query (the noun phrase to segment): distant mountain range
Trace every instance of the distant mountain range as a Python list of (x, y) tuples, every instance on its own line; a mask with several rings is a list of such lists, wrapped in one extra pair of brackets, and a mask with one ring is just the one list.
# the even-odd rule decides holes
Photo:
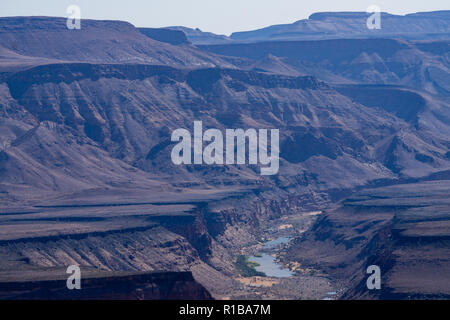
[(233, 33), (230, 38), (239, 41), (257, 41), (280, 40), (318, 40), (342, 38), (387, 38), (418, 39), (422, 40), (427, 39), (448, 39), (450, 32), (450, 11), (439, 11), (437, 12), (419, 13), (403, 15), (394, 15), (386, 13), (381, 13), (381, 29), (368, 29), (366, 22), (371, 13), (357, 12), (328, 13), (326, 12), (313, 14), (307, 19), (284, 25), (277, 25), (253, 31), (241, 32)]
[(368, 29), (366, 22), (371, 13), (361, 12), (326, 12), (314, 13), (307, 19), (299, 20), (291, 24), (285, 24), (269, 26), (261, 29), (250, 31), (235, 32), (229, 37), (183, 27), (166, 27), (183, 31), (191, 42), (198, 45), (215, 44), (226, 44), (232, 42), (256, 42), (261, 41), (304, 40), (347, 39), (390, 38), (415, 40), (450, 39), (450, 11), (423, 12), (403, 15), (395, 15), (381, 12), (381, 29)]
[(167, 29), (176, 30), (184, 32), (191, 43), (196, 44), (216, 44), (227, 43), (232, 42), (230, 38), (224, 35), (219, 35), (209, 32), (204, 32), (199, 29), (194, 29), (186, 27), (180, 26), (171, 26), (165, 28)]

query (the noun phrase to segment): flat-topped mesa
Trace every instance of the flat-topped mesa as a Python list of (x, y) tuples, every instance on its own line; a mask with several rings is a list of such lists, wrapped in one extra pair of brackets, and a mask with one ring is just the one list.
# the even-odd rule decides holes
[(64, 83), (68, 84), (85, 79), (97, 80), (101, 78), (135, 80), (141, 80), (153, 77), (164, 78), (164, 81), (186, 82), (196, 91), (202, 93), (209, 91), (214, 83), (221, 79), (232, 81), (229, 85), (235, 89), (239, 89), (237, 84), (270, 88), (309, 89), (315, 90), (328, 88), (327, 84), (311, 76), (290, 76), (260, 73), (259, 72), (229, 69), (215, 68), (199, 69), (190, 71), (162, 65), (134, 64), (101, 64), (79, 63), (59, 63), (39, 66), (10, 75), (5, 79), (14, 98), (20, 98), (33, 84), (54, 83)]
[[(337, 19), (346, 19), (363, 18), (367, 18), (368, 14), (367, 12), (317, 12), (312, 14), (307, 18), (310, 20), (316, 20)], [(400, 15), (392, 14), (385, 12), (381, 12), (381, 15), (385, 17), (402, 18), (402, 17), (413, 18), (425, 18), (450, 19), (450, 10), (442, 10), (440, 11), (422, 12), (412, 13), (404, 15)]]
[[(0, 33), (18, 32), (41, 31), (47, 31), (52, 32), (65, 31), (69, 30), (67, 27), (67, 18), (61, 17), (31, 16), (20, 16), (16, 17), (4, 17), (0, 18), (0, 24), (1, 26)], [(123, 21), (113, 20), (100, 20), (82, 19), (82, 28), (76, 32), (84, 32), (91, 31), (95, 29), (110, 29), (119, 32), (124, 32), (136, 29), (131, 23)]]
[[(5, 68), (13, 59), (15, 64), (25, 63), (38, 64), (73, 61), (95, 63), (140, 63), (194, 67), (203, 66), (229, 66), (231, 65), (214, 56), (204, 53), (192, 46), (186, 46), (180, 48), (169, 43), (163, 39), (155, 39), (144, 34), (130, 23), (121, 21), (80, 20), (80, 29), (69, 29), (67, 18), (51, 17), (11, 17), (9, 18), (0, 18), (0, 69)], [(177, 32), (168, 30), (163, 32), (172, 34)], [(178, 38), (183, 36), (177, 33)], [(41, 61), (46, 59), (51, 61)]]
[(310, 76), (290, 76), (274, 74), (268, 74), (259, 72), (234, 69), (206, 68), (208, 69), (200, 69), (191, 71), (188, 75), (187, 82), (196, 92), (202, 93), (206, 93), (212, 90), (214, 84), (220, 80), (224, 79), (227, 83), (227, 85), (237, 91), (245, 91), (247, 86), (253, 86), (262, 87), (267, 89), (274, 88), (301, 89), (309, 89), (313, 90), (324, 89), (329, 89), (328, 85), (324, 82), (318, 80), (314, 77)]
[(448, 39), (450, 32), (450, 11), (436, 11), (434, 12), (425, 12), (403, 15), (395, 15), (384, 12), (380, 12), (381, 28), (373, 29), (368, 28), (366, 23), (368, 19), (373, 13), (361, 12), (319, 12), (310, 15), (308, 19), (302, 19), (290, 24), (284, 24), (268, 26), (257, 30), (238, 32), (233, 33), (230, 37), (233, 41), (248, 42), (287, 40), (293, 41), (298, 40), (311, 40), (369, 38), (393, 38), (425, 40), (432, 39)]
[[(367, 19), (368, 15), (366, 12), (318, 12), (311, 14), (308, 18), (308, 20), (325, 21), (325, 20), (334, 19), (334, 20), (341, 19)], [(384, 16), (395, 16), (397, 15), (392, 15), (388, 13), (380, 13)], [(296, 22), (304, 21), (306, 20), (300, 20)]]
[(184, 32), (180, 30), (176, 30), (163, 28), (139, 28), (139, 31), (150, 38), (158, 41), (168, 43), (173, 45), (190, 44)]

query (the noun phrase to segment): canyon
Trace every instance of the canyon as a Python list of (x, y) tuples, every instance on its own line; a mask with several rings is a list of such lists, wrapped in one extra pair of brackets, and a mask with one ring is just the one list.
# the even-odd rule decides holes
[[(194, 45), (178, 31), (167, 29), (139, 29), (126, 22), (83, 20), (81, 30), (67, 30), (65, 19), (45, 17), (0, 17), (0, 297), (33, 297), (36, 286), (65, 296), (58, 279), (68, 265), (78, 264), (94, 290), (84, 298), (215, 299), (369, 299), (448, 298), (450, 294), (449, 214), (450, 132), (449, 78), (450, 58), (449, 39), (349, 39), (273, 41)], [(279, 129), (279, 173), (261, 176), (258, 165), (173, 164), (171, 157), (173, 130), (191, 127), (195, 120), (224, 132), (228, 128), (270, 128)], [(236, 267), (237, 257), (264, 254), (264, 243), (288, 236), (289, 240), (269, 252), (277, 264), (295, 274), (288, 277), (242, 276)], [(372, 264), (381, 266), (383, 289), (369, 292), (365, 287), (366, 267)], [(131, 283), (123, 293), (109, 294), (109, 289), (125, 282)], [(25, 289), (11, 296), (11, 283)], [(94, 291), (99, 285), (105, 288), (101, 293)], [(148, 287), (140, 286), (141, 277)]]

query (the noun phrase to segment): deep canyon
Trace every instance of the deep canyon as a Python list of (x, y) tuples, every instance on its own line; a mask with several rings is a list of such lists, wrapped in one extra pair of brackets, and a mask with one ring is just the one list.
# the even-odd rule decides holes
[[(79, 265), (91, 289), (88, 298), (185, 299), (367, 299), (450, 298), (450, 67), (449, 28), (443, 24), (441, 34), (434, 29), (417, 32), (421, 39), (389, 35), (379, 38), (337, 35), (329, 39), (299, 39), (290, 33), (267, 38), (266, 31), (238, 34), (217, 44), (217, 37), (171, 29), (139, 29), (126, 22), (84, 20), (80, 30), (67, 30), (65, 19), (45, 17), (0, 18), (0, 298), (33, 298), (53, 292), (59, 297), (67, 299), (59, 284), (68, 265)], [(278, 129), (280, 142), (279, 171), (276, 175), (262, 176), (258, 165), (217, 165), (197, 164), (175, 165), (170, 158), (172, 148), (171, 133), (178, 128), (191, 128), (194, 121), (202, 121), (204, 128)], [(244, 275), (235, 263), (239, 257), (261, 256), (290, 273), (286, 276)], [(367, 266), (375, 264), (382, 268), (382, 290), (366, 289)], [(110, 294), (95, 288), (115, 288), (129, 279), (127, 291)], [(449, 22), (450, 13), (443, 10), (434, 16)], [(286, 239), (268, 249), (266, 242)], [(23, 283), (22, 290), (12, 290), (12, 284)], [(337, 14), (332, 19), (354, 19)], [(432, 19), (432, 12), (419, 18)]]

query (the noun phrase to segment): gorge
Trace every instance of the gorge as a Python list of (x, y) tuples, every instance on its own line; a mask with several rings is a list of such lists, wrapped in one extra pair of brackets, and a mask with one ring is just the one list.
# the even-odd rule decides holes
[[(354, 38), (321, 40), (282, 40), (195, 45), (177, 32), (167, 29), (141, 30), (126, 22), (83, 20), (81, 30), (67, 30), (65, 18), (39, 17), (0, 18), (0, 295), (11, 298), (11, 283), (23, 285), (25, 297), (42, 284), (57, 292), (61, 271), (76, 263), (87, 274), (94, 293), (100, 282), (113, 287), (129, 278), (130, 290), (114, 296), (100, 291), (100, 298), (198, 299), (368, 299), (449, 298), (450, 280), (444, 270), (450, 270), (450, 205), (448, 201), (450, 169), (449, 40), (435, 34), (431, 40)], [(253, 157), (238, 147), (232, 154), (242, 153), (234, 165), (210, 165), (201, 161), (190, 160), (172, 162), (173, 132), (181, 128), (190, 128), (197, 121), (222, 133), (231, 128), (241, 128), (243, 134), (259, 130), (279, 129), (272, 137), (271, 155), (265, 147), (259, 149), (276, 174), (264, 175)], [(291, 277), (243, 276), (236, 266), (237, 257), (264, 253), (264, 243), (288, 236), (290, 240), (268, 253)], [(370, 291), (365, 286), (367, 266), (380, 265), (383, 279), (382, 290)]]

